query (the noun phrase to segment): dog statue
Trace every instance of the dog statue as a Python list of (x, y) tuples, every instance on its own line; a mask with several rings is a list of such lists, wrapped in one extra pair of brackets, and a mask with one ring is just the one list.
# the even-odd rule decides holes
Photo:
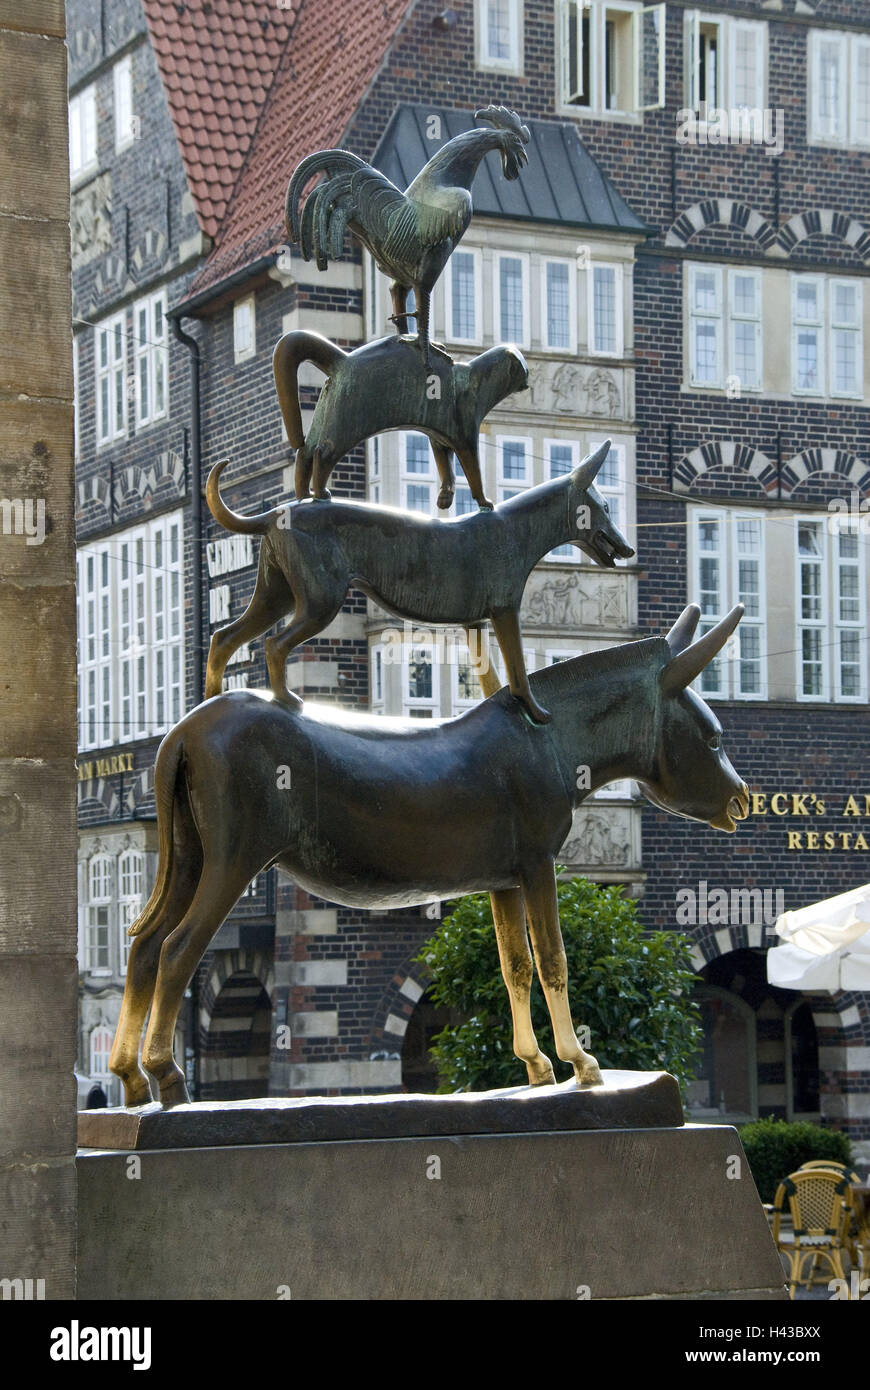
[[(352, 584), (400, 619), (470, 628), (489, 618), (503, 654), (510, 690), (522, 702), (534, 723), (547, 723), (549, 716), (531, 694), (523, 656), (519, 611), (528, 574), (552, 548), (570, 541), (606, 568), (635, 554), (610, 517), (608, 505), (593, 483), (610, 447), (609, 439), (570, 473), (531, 488), (491, 509), (445, 521), (415, 513), (353, 501), (297, 502), (250, 518), (232, 512), (220, 498), (219, 479), (226, 461), (212, 467), (205, 492), (214, 519), (231, 531), (263, 535), (255, 590), (245, 613), (212, 635), (206, 674), (206, 699), (219, 695), (226, 663), (239, 646), (257, 638), (292, 610), (292, 622), (264, 644), (271, 691), (280, 703), (301, 709), (301, 699), (286, 689), (285, 666), (290, 650), (321, 633), (336, 617)], [(471, 656), (479, 672), (483, 660)]]
[[(510, 345), (493, 347), (467, 363), (455, 363), (444, 351), (436, 351), (427, 368), (411, 338), (391, 336), (374, 341), (348, 353), (317, 333), (296, 329), (280, 339), (272, 357), (277, 392), (288, 438), (296, 452), (295, 487), (297, 501), (311, 496), (329, 500), (327, 481), (338, 461), (363, 440), (386, 431), (411, 428), (429, 436), (441, 484), (437, 505), (442, 509), (450, 508), (456, 488), (451, 456), (455, 452), (479, 508), (493, 508), (483, 492), (477, 440), (485, 416), (506, 397), (528, 387), (528, 369), (520, 350)], [(307, 438), (303, 432), (297, 380), (299, 364), (310, 360), (328, 377), (318, 400)]]

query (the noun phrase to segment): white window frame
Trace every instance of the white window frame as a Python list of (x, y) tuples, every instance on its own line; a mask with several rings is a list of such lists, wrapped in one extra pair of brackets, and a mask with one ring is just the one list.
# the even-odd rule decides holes
[[(830, 515), (800, 514), (794, 520), (795, 670), (796, 697), (799, 702), (812, 703), (863, 704), (867, 699), (867, 642), (861, 641), (860, 660), (860, 687), (858, 695), (844, 695), (842, 689), (841, 634), (855, 631), (863, 640), (866, 635), (866, 544), (859, 532), (856, 559), (843, 562), (856, 565), (858, 576), (859, 618), (843, 621), (840, 616), (841, 558), (839, 554), (839, 532), (830, 529)], [(821, 539), (820, 582), (820, 618), (803, 618), (801, 600), (801, 574), (803, 561), (799, 551), (799, 527), (808, 523), (814, 524)], [(819, 632), (821, 640), (821, 692), (808, 694), (804, 692), (803, 665), (803, 630)]]
[(387, 663), (385, 657), (386, 647), (384, 643), (379, 642), (372, 645), (370, 649), (370, 706), (374, 709), (382, 710), (386, 702), (386, 669)]
[[(88, 1072), (90, 1079), (96, 1082), (106, 1080), (110, 1081), (114, 1079), (108, 1067), (113, 1040), (112, 1031), (101, 1022), (91, 1030), (88, 1041)], [(107, 1042), (109, 1046), (99, 1045)], [(102, 1068), (98, 1063), (103, 1062)]]
[[(728, 377), (737, 377), (741, 391), (761, 392), (763, 388), (763, 296), (764, 282), (761, 270), (741, 267), (730, 267), (727, 276), (727, 298), (724, 308), (727, 330), (726, 386)], [(737, 370), (736, 323), (754, 323), (756, 371), (756, 381), (747, 382)], [(736, 307), (735, 281), (738, 277), (751, 278), (755, 285), (755, 313), (751, 315), (739, 312)]]
[[(128, 398), (126, 309), (121, 311), (98, 323), (94, 327), (95, 408), (96, 416), (96, 442), (98, 448), (109, 446), (127, 435), (127, 402)], [(107, 382), (108, 429), (104, 429), (105, 423), (101, 403), (103, 381)], [(119, 376), (121, 380), (121, 407), (119, 420), (117, 409), (118, 398), (117, 385)], [(106, 364), (102, 364), (102, 348), (104, 334), (108, 347)]]
[[(710, 113), (726, 111), (729, 115), (747, 110), (763, 112), (767, 106), (768, 74), (768, 26), (765, 20), (751, 20), (696, 8), (684, 11), (684, 88), (685, 108), (695, 113), (695, 122), (698, 127), (708, 126)], [(740, 31), (754, 34), (758, 61), (757, 86), (753, 103), (738, 103), (736, 99), (736, 39)], [(718, 30), (717, 53), (717, 100), (711, 103), (705, 91), (705, 118), (699, 116), (700, 101), (701, 27), (714, 27)], [(764, 121), (749, 127), (754, 144), (764, 140)]]
[(118, 947), (119, 973), (123, 976), (126, 972), (132, 940), (128, 934), (128, 929), (140, 914), (145, 901), (145, 854), (137, 847), (129, 847), (118, 856), (117, 871), (118, 899)]
[(491, 70), (521, 74), (523, 70), (523, 45), (524, 5), (523, 0), (506, 0), (509, 13), (509, 53), (507, 57), (494, 56), (490, 54), (488, 40), (489, 30), (488, 19), (491, 0), (475, 0), (474, 16), (475, 20), (475, 66), (481, 70)]
[[(540, 341), (541, 351), (562, 355), (576, 355), (578, 345), (578, 323), (577, 270), (576, 260), (559, 256), (547, 256), (542, 258), (540, 266), (540, 304), (541, 320)], [(548, 267), (552, 264), (568, 268), (568, 291), (569, 339), (567, 344), (552, 344), (548, 338)]]
[[(612, 504), (615, 498), (619, 505), (619, 513), (617, 521), (618, 528), (627, 539), (634, 530), (629, 512), (629, 496), (627, 462), (627, 450), (625, 444), (612, 443), (605, 462), (610, 462), (611, 456), (615, 459), (619, 476), (619, 484), (615, 487), (603, 481), (600, 470), (595, 481), (596, 489), (607, 502)], [(586, 452), (592, 454), (604, 444), (605, 438), (598, 440), (590, 439)], [(617, 559), (617, 567), (622, 563)]]
[[(478, 683), (479, 694), (465, 697), (459, 695), (459, 667), (468, 665), (476, 679), (468, 645), (463, 643), (455, 645), (452, 650), (452, 659), (450, 665), (450, 688), (451, 714), (456, 715), (474, 707), (486, 698)], [(496, 641), (487, 627), (482, 630), (488, 635), (489, 660), (493, 662), (493, 647)]]
[(72, 344), (73, 390), (74, 459), (78, 463), (80, 458), (81, 440), (80, 379), (80, 337), (74, 334)]
[[(826, 393), (826, 304), (825, 281), (823, 276), (794, 273), (791, 278), (791, 311), (792, 395), (799, 396), (824, 397)], [(808, 327), (816, 329), (818, 348), (818, 384), (816, 388), (798, 385), (798, 336), (800, 329)], [(798, 287), (806, 282), (816, 285), (816, 300), (818, 311), (816, 318), (798, 317)]]
[[(520, 347), (526, 348), (530, 347), (530, 278), (529, 257), (527, 253), (502, 250), (496, 253), (493, 264), (494, 284), (494, 313), (496, 328), (496, 340), (501, 343), (513, 342)], [(522, 334), (518, 337), (511, 337), (502, 322), (501, 265), (504, 260), (519, 261), (521, 269), (521, 300)]]
[[(579, 440), (569, 439), (545, 438), (543, 442), (545, 477), (545, 482), (562, 475), (552, 473), (552, 454), (554, 448), (570, 449), (571, 455), (570, 472), (576, 468), (580, 460)], [(581, 554), (572, 543), (567, 542), (562, 546), (556, 547), (543, 557), (544, 561), (562, 564), (576, 564), (581, 562)], [(566, 553), (557, 553), (562, 550)]]
[[(440, 709), (440, 665), (436, 658), (436, 645), (434, 636), (427, 633), (424, 642), (403, 642), (402, 655), (401, 680), (402, 713), (410, 716), (412, 711), (423, 710), (431, 712), (432, 719), (437, 717)], [(431, 655), (432, 685), (432, 693), (431, 697), (411, 696), (409, 690), (411, 656), (414, 651), (428, 649)]]
[[(252, 293), (235, 301), (233, 307), (233, 332), (234, 360), (236, 364), (252, 359), (256, 356), (256, 296)], [(246, 343), (242, 336), (242, 323), (248, 312), (250, 313), (250, 342)]]
[[(534, 484), (534, 452), (532, 437), (506, 434), (496, 436), (497, 486), (499, 502), (506, 500), (505, 493), (515, 494), (526, 490)], [(505, 444), (522, 444), (524, 448), (525, 462), (525, 479), (521, 481), (504, 477), (504, 448)]]
[[(556, 107), (558, 114), (639, 121), (643, 112), (663, 109), (665, 102), (665, 23), (666, 7), (664, 3), (640, 4), (635, 0), (558, 0), (557, 20)], [(606, 89), (606, 27), (608, 15), (617, 12), (630, 16), (630, 72), (631, 106), (608, 107)], [(641, 98), (641, 64), (644, 18), (650, 14), (656, 15), (658, 23), (657, 93), (655, 102), (644, 103)], [(583, 14), (589, 17), (589, 94), (582, 91), (583, 49)], [(577, 77), (572, 83), (570, 67), (570, 25), (572, 17), (576, 17)], [(588, 102), (578, 103), (576, 97), (588, 96)]]
[[(430, 440), (423, 431), (398, 431), (399, 449), (400, 500), (401, 506), (420, 515), (437, 516), (437, 497), (440, 485)], [(418, 437), (425, 440), (428, 465), (428, 470), (424, 473), (410, 471), (407, 466), (408, 444), (411, 439)], [(412, 508), (408, 500), (408, 488), (415, 485), (430, 487), (430, 508), (426, 513), (418, 508)]]
[[(114, 918), (113, 905), (116, 866), (114, 857), (103, 850), (92, 855), (86, 863), (87, 900), (85, 914), (85, 968), (91, 975), (112, 975)], [(106, 946), (107, 964), (97, 964), (98, 948), (95, 942), (95, 932), (106, 931)], [(94, 868), (99, 864), (105, 885), (103, 892), (94, 893)], [(105, 928), (94, 921), (93, 913), (105, 910), (107, 918)]]
[[(463, 245), (454, 252), (446, 269), (443, 279), (445, 303), (445, 339), (447, 343), (459, 344), (480, 345), (483, 341), (482, 259), (480, 249)], [(469, 255), (473, 258), (474, 272), (474, 295), (475, 335), (471, 337), (459, 337), (453, 333), (453, 292), (452, 267), (455, 262), (458, 266), (457, 256)]]
[(134, 142), (134, 131), (132, 80), (132, 54), (127, 54), (114, 65), (113, 74), (115, 152), (120, 153)]
[[(849, 80), (850, 84), (849, 96), (850, 128), (851, 144), (857, 148), (870, 148), (870, 35), (851, 33), (850, 38), (851, 55)], [(857, 112), (858, 66), (861, 53), (866, 55), (865, 60), (868, 66), (868, 108), (864, 122), (865, 128), (863, 134), (859, 130)]]
[[(701, 561), (711, 552), (702, 552), (699, 543), (699, 526), (702, 521), (715, 521), (718, 525), (719, 546), (715, 554), (719, 564), (718, 612), (702, 614), (698, 628), (699, 637), (716, 625), (739, 600), (740, 586), (739, 561), (743, 557), (738, 548), (739, 521), (750, 520), (759, 526), (760, 551), (748, 557), (757, 561), (759, 581), (758, 616), (749, 616), (747, 630), (758, 630), (760, 690), (746, 691), (741, 688), (740, 627), (723, 651), (698, 677), (693, 687), (704, 698), (750, 702), (766, 701), (768, 687), (765, 513), (749, 508), (691, 507), (690, 512), (690, 601), (701, 603)], [(708, 682), (713, 673), (719, 677), (715, 687)]]
[(98, 169), (98, 136), (96, 98), (96, 85), (92, 84), (72, 97), (69, 102), (69, 159), (71, 184), (76, 184)]
[[(589, 261), (587, 272), (587, 350), (589, 355), (598, 358), (619, 359), (624, 356), (624, 282), (622, 263), (598, 260)], [(616, 344), (613, 350), (598, 349), (595, 345), (595, 308), (594, 295), (595, 273), (598, 269), (614, 271), (615, 297), (615, 330)]]
[[(829, 376), (828, 395), (835, 399), (863, 399), (864, 358), (863, 343), (863, 281), (857, 277), (832, 276), (828, 280), (828, 293), (826, 306), (828, 318), (827, 331), (827, 356)], [(854, 334), (856, 345), (856, 382), (854, 390), (848, 391), (836, 388), (834, 379), (835, 373), (835, 359), (834, 334), (845, 331)], [(837, 285), (846, 285), (855, 292), (857, 322), (853, 325), (835, 323), (835, 293)]]
[[(167, 328), (167, 297), (164, 289), (133, 303), (135, 373), (136, 429), (142, 429), (169, 416), (169, 386)], [(158, 383), (162, 383), (163, 407), (157, 410)], [(160, 326), (159, 334), (154, 322), (156, 309), (160, 310)], [(140, 316), (144, 313), (146, 326), (144, 340), (141, 331)], [(145, 392), (143, 393), (143, 374), (145, 379)], [(143, 408), (143, 400), (147, 396), (147, 404)]]
[[(840, 31), (809, 29), (807, 36), (807, 139), (810, 144), (845, 146), (851, 143), (850, 116), (850, 90), (853, 69), (849, 42), (853, 35)], [(833, 47), (838, 52), (839, 82), (834, 130), (829, 121), (823, 119), (820, 107), (823, 92), (820, 81), (821, 65), (821, 49), (823, 45)]]

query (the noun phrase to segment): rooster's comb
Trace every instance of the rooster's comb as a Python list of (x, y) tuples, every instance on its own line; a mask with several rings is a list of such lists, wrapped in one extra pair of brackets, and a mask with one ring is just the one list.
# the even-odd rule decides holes
[(521, 123), (520, 115), (504, 106), (490, 105), (474, 112), (474, 122), (482, 122), (496, 127), (510, 130), (516, 133), (524, 143), (528, 143), (530, 139), (530, 133), (528, 127)]

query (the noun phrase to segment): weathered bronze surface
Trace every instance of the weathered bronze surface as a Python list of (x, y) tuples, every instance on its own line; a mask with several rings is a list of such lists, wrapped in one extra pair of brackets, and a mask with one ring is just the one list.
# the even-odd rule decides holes
[[(320, 151), (305, 158), (296, 169), (288, 186), (285, 208), (286, 229), (292, 241), (300, 243), (304, 259), (314, 258), (320, 271), (341, 255), (346, 228), (353, 232), (371, 253), (380, 269), (393, 279), (391, 290), (395, 320), (400, 333), (406, 333), (408, 316), (417, 317), (418, 343), (427, 367), (430, 363), (429, 318), (431, 292), (451, 254), (468, 227), (472, 214), (471, 185), (480, 163), (489, 151), (499, 151), (505, 179), (517, 179), (527, 159), (528, 128), (507, 107), (490, 105), (475, 112), (475, 119), (494, 128), (464, 132), (446, 143), (425, 166), (405, 192), (357, 156), (340, 149)], [(301, 196), (311, 178), (324, 171), (328, 177), (312, 191), (300, 212)], [(407, 295), (413, 287), (417, 308), (412, 316), (407, 309)]]
[[(528, 370), (522, 355), (515, 346), (495, 346), (466, 363), (457, 364), (445, 353), (439, 353), (427, 369), (410, 338), (386, 337), (347, 353), (320, 335), (299, 329), (281, 338), (272, 357), (276, 386), (289, 441), (296, 451), (295, 490), (297, 501), (308, 497), (330, 498), (326, 484), (336, 463), (360, 442), (378, 433), (395, 429), (413, 429), (429, 436), (441, 484), (438, 507), (449, 509), (456, 489), (450, 452), (455, 452), (478, 506), (491, 509), (492, 503), (485, 497), (479, 462), (479, 430), (487, 414), (509, 395), (528, 388)], [(315, 363), (328, 377), (319, 397), (307, 437), (303, 433), (297, 382), (298, 366), (307, 360)]]
[(692, 605), (665, 638), (649, 639), (561, 663), (531, 676), (532, 693), (546, 699), (553, 720), (536, 727), (506, 689), (458, 718), (441, 722), (377, 718), (314, 705), (300, 712), (255, 692), (235, 692), (209, 700), (186, 716), (162, 742), (154, 771), (160, 853), (156, 883), (148, 904), (134, 926), (126, 989), (109, 1067), (123, 1079), (128, 1105), (150, 1101), (148, 1081), (137, 1060), (141, 1033), (150, 1006), (142, 1060), (167, 1106), (188, 1100), (183, 1074), (172, 1057), (174, 1030), (183, 993), (208, 943), (254, 874), (278, 863), (305, 891), (340, 904), (383, 910), (489, 890), (497, 941), (513, 1015), (515, 1052), (526, 1064), (531, 1084), (552, 1084), (554, 1071), (535, 1040), (529, 1008), (532, 967), (527, 924), (560, 1058), (572, 1064), (578, 1085), (601, 1084), (597, 1062), (583, 1050), (572, 1027), (553, 862), (570, 829), (572, 810), (593, 790), (616, 778), (632, 777), (654, 805), (729, 832), (748, 813), (749, 793), (721, 748), (721, 726), (705, 702), (687, 687), (722, 647), (743, 614), (740, 606), (692, 645), (700, 610)]
[[(467, 627), (490, 618), (504, 657), (510, 688), (537, 722), (546, 722), (547, 713), (531, 695), (523, 655), (518, 613), (528, 575), (542, 556), (558, 545), (571, 541), (604, 567), (635, 553), (613, 523), (607, 504), (593, 483), (611, 445), (609, 440), (568, 474), (532, 488), (492, 509), (445, 522), (416, 513), (353, 502), (305, 502), (277, 508), (256, 518), (231, 513), (219, 496), (219, 477), (225, 463), (214, 466), (205, 489), (214, 518), (230, 530), (263, 535), (256, 587), (247, 611), (212, 636), (206, 678), (206, 698), (219, 694), (226, 663), (242, 643), (253, 641), (292, 610), (291, 624), (266, 642), (266, 657), (273, 696), (296, 709), (302, 702), (286, 690), (285, 663), (293, 648), (323, 631), (336, 616), (352, 584), (389, 611), (412, 621)], [(469, 650), (484, 664), (481, 648), (469, 639)]]
[(78, 1126), (79, 1147), (131, 1150), (195, 1148), (268, 1143), (306, 1143), (425, 1136), (557, 1132), (608, 1129), (680, 1127), (684, 1122), (679, 1085), (667, 1072), (602, 1071), (602, 1085), (578, 1088), (573, 1080), (556, 1085), (506, 1088), (481, 1092), (434, 1095), (399, 1094), (377, 1096), (277, 1098), (181, 1105), (167, 1110), (156, 1102), (133, 1111), (122, 1109), (80, 1112)]

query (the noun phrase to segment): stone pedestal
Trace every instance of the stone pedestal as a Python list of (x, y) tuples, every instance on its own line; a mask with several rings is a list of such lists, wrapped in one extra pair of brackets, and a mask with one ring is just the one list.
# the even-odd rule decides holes
[[(258, 1143), (220, 1140), (212, 1147), (142, 1147), (79, 1152), (79, 1296), (86, 1299), (365, 1299), (777, 1299), (785, 1297), (781, 1266), (735, 1129), (667, 1123), (669, 1086), (654, 1077), (636, 1088), (659, 1096), (648, 1127), (620, 1126), (612, 1103), (610, 1127), (599, 1126), (607, 1086), (580, 1093), (572, 1086), (544, 1088), (551, 1095), (506, 1093), (490, 1113), (493, 1129), (520, 1117), (528, 1101), (562, 1116), (561, 1127), (537, 1132), (456, 1133), (471, 1097), (386, 1097), (368, 1100), (245, 1102), (217, 1108), (237, 1113), (223, 1133), (239, 1132), (241, 1108), (253, 1133), (257, 1107), (295, 1113), (306, 1107), (321, 1111), (308, 1128), (316, 1132), (326, 1108), (334, 1134), (342, 1130), (341, 1114), (380, 1109), (383, 1124), (396, 1124), (396, 1107), (412, 1101), (404, 1127), (422, 1124), (420, 1103), (433, 1105), (432, 1132), (414, 1137), (327, 1138)], [(210, 1110), (212, 1132), (222, 1133), (212, 1107), (190, 1106), (163, 1113), (163, 1142), (199, 1123), (183, 1112)], [(454, 1133), (444, 1129), (444, 1106), (453, 1107)], [(118, 1117), (104, 1111), (92, 1118), (118, 1128)], [(566, 1124), (572, 1110), (580, 1127)]]

